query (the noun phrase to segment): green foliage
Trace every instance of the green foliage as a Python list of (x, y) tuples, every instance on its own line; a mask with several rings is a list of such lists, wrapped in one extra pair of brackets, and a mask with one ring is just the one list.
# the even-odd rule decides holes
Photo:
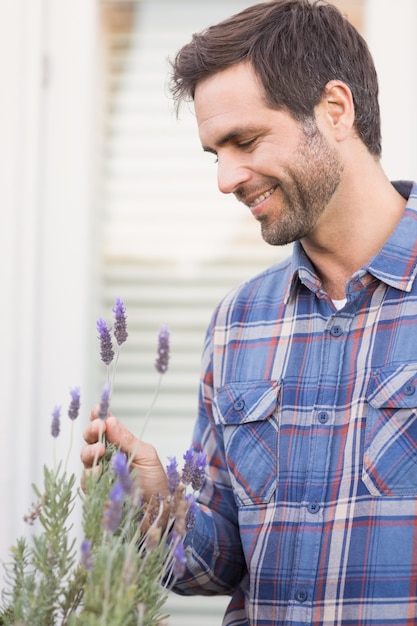
[[(157, 493), (149, 503), (142, 503), (140, 485), (124, 454), (108, 444), (105, 454), (93, 471), (85, 474), (83, 491), (79, 488), (74, 474), (69, 475), (61, 463), (53, 470), (44, 467), (42, 490), (32, 486), (37, 500), (24, 520), (35, 529), (29, 538), (20, 538), (10, 550), (10, 562), (5, 565), (5, 586), (1, 595), (0, 626), (162, 626), (166, 617), (162, 613), (169, 586), (185, 567), (185, 557), (182, 540), (192, 518), (193, 494), (186, 495), (187, 488), (198, 489), (197, 483), (202, 480), (203, 468), (199, 454), (194, 460), (190, 450), (183, 456), (186, 461), (181, 475), (177, 472), (175, 458), (168, 469), (169, 494), (162, 502)], [(121, 346), (127, 339), (126, 310), (121, 299), (116, 297), (114, 312), (114, 335), (117, 345), (114, 350), (110, 330), (101, 318), (97, 321), (102, 359), (107, 369), (107, 382), (103, 390), (99, 413), (100, 419), (107, 419), (110, 393)], [(158, 356), (155, 366), (160, 375), (154, 398), (145, 420), (145, 426), (158, 393), (161, 376), (166, 372), (169, 358), (169, 330), (163, 325), (158, 338)], [(73, 421), (77, 418), (80, 407), (80, 390), (74, 387), (67, 416)], [(77, 504), (81, 506), (83, 540), (74, 537), (73, 514)], [(51, 435), (56, 438), (60, 431), (60, 407), (54, 407)]]
[[(145, 505), (141, 501), (140, 488), (132, 471), (132, 488), (130, 493), (123, 495), (121, 520), (116, 531), (109, 530), (103, 520), (103, 513), (111, 502), (111, 493), (118, 479), (112, 464), (117, 451), (110, 447), (100, 465), (100, 472), (86, 476), (83, 492), (77, 487), (75, 474), (68, 476), (60, 464), (56, 470), (45, 468), (43, 490), (33, 487), (38, 502), (28, 518), (38, 528), (28, 540), (20, 537), (10, 551), (11, 560), (6, 566), (6, 585), (2, 595), (3, 606), (0, 615), (0, 626), (158, 626), (166, 617), (162, 611), (169, 590), (163, 580), (170, 577), (175, 557), (174, 550), (177, 543), (171, 541), (168, 532), (158, 527), (159, 516), (149, 525), (144, 523), (144, 517), (152, 514), (155, 504)], [(72, 512), (79, 502), (82, 508), (82, 526), (85, 539), (84, 552), (76, 540), (70, 538), (73, 533)], [(176, 515), (184, 516), (185, 488), (181, 484), (174, 498), (163, 503), (171, 510), (170, 528)]]

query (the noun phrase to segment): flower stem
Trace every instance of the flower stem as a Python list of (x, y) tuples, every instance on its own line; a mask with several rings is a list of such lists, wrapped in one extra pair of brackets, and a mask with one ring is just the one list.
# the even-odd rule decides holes
[(158, 381), (155, 390), (154, 395), (149, 407), (144, 419), (143, 425), (139, 435), (139, 439), (142, 439), (144, 433), (150, 418), (151, 414), (156, 402), (159, 392), (163, 375), (162, 373), (161, 373), (158, 379)]

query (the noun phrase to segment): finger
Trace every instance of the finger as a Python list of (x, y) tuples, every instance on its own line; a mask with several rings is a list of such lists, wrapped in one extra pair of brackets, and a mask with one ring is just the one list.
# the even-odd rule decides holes
[(102, 457), (106, 449), (104, 443), (100, 442), (95, 443), (86, 445), (82, 448), (80, 453), (80, 457), (85, 469), (89, 469), (93, 467), (97, 464), (97, 460)]
[(92, 444), (98, 441), (106, 431), (106, 422), (98, 418), (94, 418), (88, 425), (85, 429), (83, 435), (84, 440), (89, 444)]
[(96, 404), (92, 409), (90, 415), (90, 421), (92, 421), (98, 418), (99, 416), (99, 404)]
[(160, 462), (155, 449), (153, 446), (139, 439), (125, 426), (118, 420), (114, 416), (110, 416), (106, 421), (106, 438), (108, 442), (113, 444), (127, 454), (132, 464), (143, 467), (159, 467)]
[(136, 455), (139, 445), (139, 441), (128, 428), (121, 423), (118, 419), (111, 415), (110, 415), (105, 422), (106, 428), (106, 437), (107, 441), (113, 444), (117, 447), (120, 447), (124, 452), (130, 456)]
[(90, 421), (92, 421), (100, 417), (100, 405), (98, 402), (92, 409), (90, 415)]

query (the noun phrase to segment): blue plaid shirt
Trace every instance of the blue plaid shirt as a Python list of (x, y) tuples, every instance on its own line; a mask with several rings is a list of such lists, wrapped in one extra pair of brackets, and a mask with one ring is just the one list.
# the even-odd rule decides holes
[(194, 528), (187, 536), (188, 568), (175, 591), (186, 594), (232, 594), (224, 626), (298, 625), (333, 626), (406, 626), (417, 624), (417, 437), (417, 184), (396, 183), (404, 197), (409, 197), (405, 212), (394, 233), (375, 257), (351, 278), (346, 287), (347, 304), (336, 311), (300, 244), (295, 244), (292, 257), (240, 286), (224, 299), (214, 313), (205, 344), (195, 447), (207, 452), (209, 464)]

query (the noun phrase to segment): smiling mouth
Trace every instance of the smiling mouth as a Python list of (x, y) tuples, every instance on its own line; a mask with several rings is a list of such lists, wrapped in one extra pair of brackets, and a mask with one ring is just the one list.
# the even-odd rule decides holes
[(274, 193), (277, 187), (278, 186), (274, 186), (260, 195), (254, 200), (252, 202), (248, 203), (249, 208), (253, 208), (259, 205)]

